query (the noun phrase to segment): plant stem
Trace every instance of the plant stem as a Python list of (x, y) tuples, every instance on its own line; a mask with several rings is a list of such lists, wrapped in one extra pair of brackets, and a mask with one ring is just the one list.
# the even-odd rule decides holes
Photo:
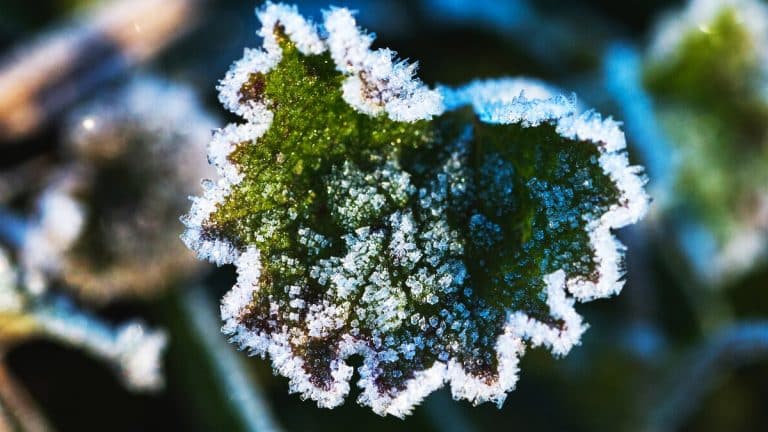
[(456, 407), (456, 402), (452, 400), (446, 388), (442, 390), (434, 393), (424, 402), (425, 414), (437, 430), (444, 432), (472, 432), (476, 430), (474, 426), (466, 417), (460, 407)]
[(22, 44), (0, 62), (0, 142), (18, 139), (32, 132), (83, 96), (134, 66), (150, 60), (165, 46), (193, 23), (198, 0), (112, 0), (95, 7), (77, 19), (52, 29), (44, 35)]
[(656, 386), (653, 393), (652, 406), (647, 416), (644, 431), (667, 431), (678, 430), (698, 405), (699, 401), (715, 386), (725, 373), (750, 362), (768, 357), (768, 320), (758, 322), (736, 323), (721, 330), (683, 358), (682, 362), (673, 370), (666, 385)]
[(12, 212), (4, 206), (0, 206), (0, 240), (4, 241), (10, 246), (14, 248), (18, 248), (22, 245), (27, 228), (27, 222), (22, 218)]
[(221, 325), (218, 316), (214, 313), (216, 306), (207, 296), (202, 287), (196, 286), (188, 289), (181, 295), (182, 309), (191, 324), (192, 330), (197, 336), (202, 345), (204, 353), (209, 359), (214, 368), (214, 373), (219, 384), (223, 389), (241, 422), (248, 431), (269, 432), (283, 430), (278, 425), (266, 401), (256, 377), (249, 373), (244, 366), (242, 360), (227, 342), (219, 330)]
[(13, 430), (12, 425), (14, 422), (20, 430), (27, 432), (37, 432), (52, 431), (53, 429), (49, 424), (29, 395), (24, 388), (19, 385), (13, 378), (3, 362), (0, 360), (0, 431)]

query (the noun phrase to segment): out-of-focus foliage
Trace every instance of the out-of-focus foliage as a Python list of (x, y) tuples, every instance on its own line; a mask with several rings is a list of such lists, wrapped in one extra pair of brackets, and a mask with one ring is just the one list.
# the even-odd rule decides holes
[(26, 273), (25, 283), (34, 289), (59, 281), (88, 300), (103, 302), (117, 298), (150, 296), (193, 274), (198, 268), (191, 255), (176, 241), (180, 215), (187, 204), (187, 197), (199, 189), (199, 180), (211, 175), (203, 155), (204, 145), (215, 125), (214, 119), (200, 108), (191, 90), (151, 77), (136, 77), (128, 84), (75, 111), (69, 116), (64, 134), (62, 154), (68, 162), (49, 175), (38, 202), (36, 218), (25, 237), (21, 255)]
[(768, 11), (764, 5), (754, 1), (712, 2), (701, 0), (692, 2), (685, 11), (667, 18), (659, 27), (646, 64), (645, 80), (649, 90), (657, 100), (659, 120), (675, 146), (676, 169), (675, 202), (670, 212), (686, 212), (693, 221), (684, 223), (702, 224), (711, 235), (715, 244), (713, 254), (714, 263), (699, 263), (698, 270), (712, 280), (749, 271), (755, 260), (765, 255), (768, 238), (768, 94), (765, 89), (768, 77), (766, 46), (768, 42)]
[[(208, 273), (167, 268), (167, 287), (143, 284), (105, 299), (64, 283), (62, 272), (45, 272), (44, 293), (30, 285), (19, 245), (28, 229), (40, 224), (38, 205), (58, 174), (92, 161), (73, 152), (71, 133), (106, 113), (121, 112), (125, 105), (113, 90), (150, 74), (177, 87), (194, 87), (195, 94), (181, 106), (218, 114), (198, 129), (214, 129), (237, 121), (216, 102), (216, 84), (245, 46), (259, 46), (257, 0), (156, 0), (150, 17), (128, 13), (147, 0), (0, 1), (0, 50), (53, 68), (24, 71), (15, 82), (4, 80), (7, 63), (0, 61), (0, 99), (0, 111), (30, 114), (35, 126), (20, 141), (0, 143), (0, 239), (11, 273), (0, 271), (0, 412), (14, 420), (31, 412), (62, 431), (139, 430), (492, 430), (506, 424), (524, 430), (614, 431), (650, 430), (753, 431), (767, 428), (764, 390), (768, 384), (765, 344), (768, 312), (768, 274), (758, 252), (766, 241), (757, 196), (765, 192), (764, 90), (766, 41), (762, 0), (660, 0), (625, 2), (601, 0), (479, 0), (342, 0), (334, 3), (357, 11), (356, 20), (377, 35), (373, 48), (390, 47), (406, 59), (419, 61), (419, 75), (427, 87), (445, 89), (482, 77), (474, 91), (502, 76), (536, 76), (554, 85), (545, 89), (525, 79), (526, 99), (544, 98), (562, 88), (578, 93), (577, 107), (593, 107), (622, 123), (632, 161), (647, 167), (652, 204), (644, 224), (618, 233), (626, 245), (626, 288), (616, 299), (575, 306), (591, 326), (568, 356), (555, 360), (546, 349), (531, 349), (519, 362), (523, 372), (502, 408), (451, 401), (450, 391), (436, 391), (405, 420), (379, 416), (353, 402), (361, 392), (353, 387), (345, 404), (329, 411), (287, 393), (288, 380), (273, 374), (268, 362), (249, 359), (227, 346), (215, 323), (216, 303), (237, 281), (233, 266), (202, 266)], [(162, 369), (138, 368), (166, 381), (163, 390), (149, 394), (129, 390), (122, 367), (135, 347), (160, 347), (154, 329), (164, 329), (169, 342)], [(102, 184), (84, 182), (83, 193), (70, 196), (83, 216), (81, 226), (68, 225), (78, 240), (95, 190), (126, 190), (121, 175), (102, 177)], [(124, 6), (115, 24), (82, 39), (93, 6), (103, 6), (116, 13), (118, 2)], [(198, 194), (196, 182), (170, 180), (166, 185), (183, 212), (189, 207), (185, 194)], [(154, 168), (163, 163), (139, 158), (140, 190), (158, 182)], [(140, 65), (127, 52), (135, 41), (160, 51)], [(296, 1), (301, 11), (319, 21), (327, 0)], [(167, 105), (156, 97), (147, 105), (151, 117), (166, 118)], [(185, 36), (169, 45), (168, 33), (145, 31), (164, 23)], [(181, 222), (160, 216), (175, 230), (166, 242), (176, 251)], [(136, 148), (152, 148), (155, 135), (139, 133)], [(193, 116), (176, 123), (183, 130), (197, 130)], [(131, 321), (137, 318), (148, 321), (140, 339)], [(486, 96), (511, 101), (489, 84)], [(159, 366), (156, 348), (152, 348), (146, 365)], [(193, 14), (176, 14), (179, 4), (192, 5)], [(46, 55), (37, 52), (43, 34), (57, 37), (45, 40)], [(131, 254), (114, 254), (129, 265), (136, 262)], [(211, 140), (201, 133), (195, 154)], [(351, 356), (349, 366), (363, 368), (362, 358)], [(14, 404), (26, 393), (36, 404)], [(89, 278), (105, 269), (81, 268)], [(39, 319), (62, 326), (43, 328)], [(171, 214), (151, 208), (142, 214)], [(124, 251), (122, 242), (104, 247)], [(113, 142), (111, 134), (92, 143)], [(16, 99), (25, 87), (36, 91)], [(51, 214), (65, 217), (66, 206)]]
[(163, 386), (163, 377), (160, 368), (160, 356), (165, 348), (166, 336), (162, 331), (149, 330), (142, 323), (134, 322), (115, 328), (76, 308), (65, 299), (46, 296), (34, 296), (18, 287), (18, 276), (4, 251), (0, 248), (0, 361), (5, 351), (22, 341), (35, 338), (48, 338), (83, 350), (110, 363), (117, 371), (127, 387), (137, 390), (153, 390)]

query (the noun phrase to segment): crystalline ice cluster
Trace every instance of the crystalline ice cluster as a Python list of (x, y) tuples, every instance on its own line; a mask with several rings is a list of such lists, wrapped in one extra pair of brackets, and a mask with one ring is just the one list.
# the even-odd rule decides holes
[(517, 380), (519, 359), (526, 347), (543, 346), (562, 356), (577, 343), (586, 327), (573, 304), (616, 294), (622, 287), (622, 247), (610, 230), (635, 222), (644, 214), (647, 202), (639, 167), (628, 165), (623, 134), (616, 123), (591, 112), (580, 112), (574, 99), (555, 95), (550, 87), (521, 80), (480, 81), (459, 89), (430, 89), (414, 76), (416, 66), (396, 60), (390, 49), (371, 50), (372, 37), (358, 29), (348, 9), (327, 10), (322, 26), (306, 21), (294, 7), (270, 4), (259, 10), (264, 48), (247, 50), (219, 85), (221, 103), (245, 120), (217, 131), (207, 151), (221, 178), (204, 181), (205, 195), (193, 199), (182, 240), (204, 260), (237, 266), (238, 281), (222, 302), (223, 331), (240, 347), (254, 355), (269, 356), (276, 371), (290, 379), (290, 389), (326, 408), (340, 405), (350, 391), (351, 357), (361, 358), (358, 402), (383, 415), (405, 416), (428, 394), (446, 384), (457, 399), (501, 404)]

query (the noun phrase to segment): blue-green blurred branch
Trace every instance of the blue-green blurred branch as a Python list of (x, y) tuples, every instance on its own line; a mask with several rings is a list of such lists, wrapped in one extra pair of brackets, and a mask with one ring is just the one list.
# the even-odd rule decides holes
[(0, 241), (7, 243), (10, 247), (18, 248), (21, 246), (27, 229), (27, 223), (24, 219), (8, 210), (7, 208), (0, 206)]
[(682, 359), (679, 365), (673, 370), (667, 385), (657, 387), (652, 393), (651, 409), (645, 418), (646, 423), (642, 431), (657, 432), (678, 430), (695, 410), (704, 396), (717, 385), (720, 380), (727, 372), (759, 359), (768, 358), (768, 321), (736, 323), (719, 331)]
[(671, 145), (656, 118), (652, 99), (643, 86), (642, 77), (643, 69), (641, 56), (637, 49), (626, 43), (615, 43), (606, 50), (603, 61), (603, 79), (605, 87), (617, 105), (625, 124), (626, 133), (632, 141), (633, 147), (639, 152), (650, 181), (650, 191), (653, 197), (664, 205), (672, 192), (675, 176), (675, 163), (671, 150)]

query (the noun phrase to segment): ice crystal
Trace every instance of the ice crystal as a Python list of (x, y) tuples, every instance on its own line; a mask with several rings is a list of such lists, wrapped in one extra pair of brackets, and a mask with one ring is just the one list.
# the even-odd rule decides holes
[(709, 281), (717, 282), (748, 270), (758, 257), (768, 252), (768, 158), (768, 94), (765, 89), (768, 78), (768, 52), (765, 48), (768, 37), (768, 10), (764, 4), (751, 0), (693, 0), (683, 11), (669, 16), (660, 22), (655, 40), (649, 51), (645, 79), (648, 88), (658, 103), (659, 120), (672, 142), (676, 164), (674, 195), (677, 199), (669, 208), (677, 220), (681, 214), (690, 215), (691, 225), (676, 228), (696, 270)]
[(198, 267), (194, 258), (175, 238), (173, 227), (178, 224), (178, 215), (187, 206), (187, 195), (200, 191), (195, 187), (199, 178), (213, 173), (202, 154), (215, 123), (210, 115), (201, 110), (191, 89), (148, 76), (135, 78), (127, 84), (79, 109), (70, 116), (64, 138), (67, 163), (50, 178), (38, 201), (37, 215), (22, 245), (22, 259), (27, 286), (40, 293), (50, 280), (60, 281), (87, 299), (101, 301), (128, 296), (146, 296), (172, 284), (176, 275), (189, 273)]
[[(587, 327), (573, 308), (575, 300), (586, 301), (615, 294), (622, 286), (621, 247), (610, 230), (636, 221), (645, 212), (646, 198), (638, 167), (628, 166), (623, 135), (615, 122), (591, 112), (580, 113), (574, 99), (550, 94), (550, 88), (512, 80), (479, 82), (460, 89), (431, 90), (414, 76), (415, 66), (396, 61), (390, 49), (371, 50), (372, 37), (357, 29), (348, 9), (330, 9), (319, 27), (302, 18), (294, 7), (270, 4), (259, 10), (265, 49), (247, 50), (218, 86), (222, 103), (246, 121), (217, 131), (209, 148), (209, 157), (222, 178), (204, 181), (205, 196), (195, 198), (181, 239), (203, 259), (237, 266), (238, 281), (222, 302), (223, 331), (242, 349), (271, 359), (276, 371), (290, 379), (290, 390), (329, 408), (343, 403), (354, 368), (346, 362), (353, 354), (361, 357), (358, 401), (378, 413), (405, 416), (428, 394), (447, 383), (455, 398), (501, 403), (516, 383), (518, 360), (527, 346), (547, 346), (555, 355), (565, 355)], [(507, 90), (493, 98), (493, 85)]]

